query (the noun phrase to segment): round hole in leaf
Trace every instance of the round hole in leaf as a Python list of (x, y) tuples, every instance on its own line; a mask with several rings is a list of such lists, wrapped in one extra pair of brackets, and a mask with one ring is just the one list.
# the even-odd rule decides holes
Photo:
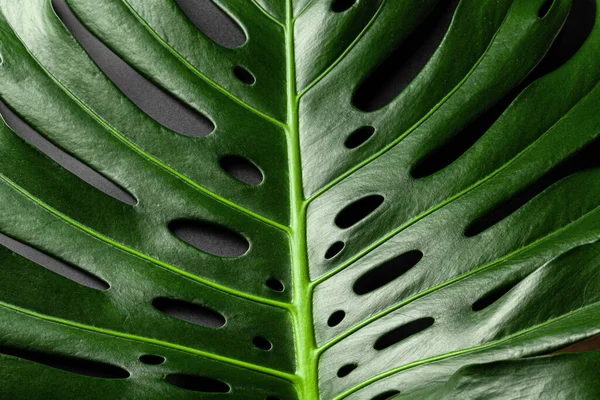
[(359, 366), (356, 364), (348, 364), (343, 366), (338, 370), (337, 375), (340, 378), (347, 376)]
[(269, 396), (264, 400), (281, 400), (281, 398), (276, 396)]
[(329, 260), (337, 255), (343, 250), (344, 246), (345, 246), (343, 242), (339, 241), (333, 243), (326, 252), (325, 257), (325, 259)]
[(213, 329), (218, 329), (225, 325), (226, 321), (225, 317), (217, 311), (210, 308), (186, 301), (167, 298), (163, 297), (160, 297), (153, 300), (152, 305), (158, 310), (174, 318), (200, 326)]
[(332, 313), (328, 319), (327, 324), (330, 327), (334, 327), (338, 325), (342, 322), (345, 317), (345, 312), (342, 310), (338, 310), (333, 313)]
[(363, 144), (371, 138), (375, 131), (375, 129), (371, 126), (365, 126), (356, 130), (346, 139), (345, 144), (346, 148), (351, 149), (357, 148)]
[(238, 257), (243, 255), (250, 249), (250, 242), (242, 235), (224, 226), (210, 222), (204, 221), (185, 219), (179, 219), (171, 222), (168, 227), (176, 237), (194, 247), (206, 253), (221, 257)]
[(257, 336), (253, 338), (252, 343), (258, 348), (262, 350), (267, 351), (272, 350), (273, 346), (271, 342), (265, 338), (260, 336)]
[(359, 295), (365, 295), (390, 283), (407, 272), (419, 262), (423, 258), (423, 253), (418, 250), (413, 250), (404, 253), (377, 266), (369, 270), (357, 279), (353, 286), (353, 291)]
[(161, 356), (155, 355), (143, 355), (139, 357), (139, 359), (142, 363), (150, 365), (157, 365), (162, 364), (165, 360), (165, 358)]
[(384, 201), (384, 197), (377, 194), (368, 195), (357, 200), (342, 209), (335, 218), (335, 223), (340, 229), (345, 229), (353, 226), (368, 216), (378, 208)]
[(244, 157), (236, 155), (226, 155), (219, 160), (219, 163), (223, 170), (235, 179), (243, 183), (251, 185), (257, 185), (263, 182), (264, 177), (259, 168), (253, 163)]
[(243, 67), (239, 66), (235, 66), (233, 70), (234, 73), (237, 78), (242, 82), (248, 85), (253, 85), (256, 81), (255, 77), (246, 69)]
[(277, 279), (271, 278), (266, 281), (266, 286), (272, 290), (278, 292), (282, 292), (286, 289), (284, 285), (281, 281)]
[(400, 391), (396, 390), (389, 390), (375, 396), (370, 400), (389, 400), (400, 393)]
[(419, 333), (430, 327), (435, 323), (435, 319), (431, 317), (424, 317), (402, 325), (380, 336), (373, 345), (374, 349), (380, 351), (394, 345), (399, 342)]

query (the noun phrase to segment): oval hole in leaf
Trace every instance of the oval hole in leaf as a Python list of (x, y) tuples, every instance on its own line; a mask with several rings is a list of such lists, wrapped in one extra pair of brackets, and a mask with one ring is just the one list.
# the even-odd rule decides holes
[(160, 297), (153, 300), (152, 305), (160, 311), (174, 318), (197, 325), (209, 328), (216, 329), (225, 325), (226, 321), (225, 317), (216, 311), (209, 308), (181, 300), (177, 300)]
[(280, 280), (272, 278), (266, 281), (266, 285), (272, 290), (278, 292), (282, 292), (286, 289), (284, 285)]
[(233, 70), (234, 73), (237, 78), (242, 82), (248, 85), (253, 85), (256, 81), (255, 77), (245, 68), (240, 66), (235, 66)]
[(538, 15), (541, 19), (547, 16), (547, 15), (552, 7), (553, 3), (554, 5), (554, 0), (546, 0), (543, 4), (539, 10)]
[(202, 251), (216, 256), (227, 257), (237, 257), (246, 253), (249, 248), (249, 242), (241, 235), (229, 229), (222, 226), (210, 223), (192, 220), (175, 220), (169, 224), (169, 228), (175, 236)]
[(124, 369), (111, 364), (79, 358), (65, 356), (57, 354), (52, 354), (34, 351), (5, 346), (0, 346), (0, 353), (16, 357), (58, 369), (81, 375), (99, 378), (110, 379), (124, 379), (130, 376), (129, 372)]
[(360, 111), (374, 111), (383, 107), (393, 100), (422, 70), (442, 41), (450, 24), (459, 0), (445, 0), (438, 2), (434, 9), (415, 31), (409, 35), (399, 47), (391, 53), (389, 57), (373, 71), (370, 75), (358, 88), (353, 97), (353, 103)]
[(122, 59), (95, 36), (80, 22), (65, 2), (65, 0), (53, 0), (52, 4), (58, 16), (88, 54), (112, 82), (137, 106), (145, 113), (157, 122), (180, 134), (191, 137), (199, 137), (208, 135), (215, 129), (215, 125), (205, 116), (190, 107), (143, 76)]
[(342, 310), (338, 310), (333, 313), (332, 313), (328, 319), (327, 324), (330, 327), (334, 327), (338, 325), (342, 322), (345, 317), (345, 312)]
[(17, 254), (33, 262), (38, 265), (64, 277), (72, 281), (87, 287), (98, 290), (108, 290), (109, 284), (103, 280), (88, 272), (79, 268), (59, 260), (23, 243), (13, 239), (0, 233), (0, 244)]
[(269, 396), (264, 400), (281, 400), (281, 398), (276, 396)]
[(353, 286), (354, 292), (359, 295), (363, 295), (371, 292), (391, 282), (401, 276), (420, 261), (423, 256), (422, 252), (418, 250), (412, 250), (394, 258), (368, 271), (356, 280)]
[(353, 149), (358, 147), (365, 143), (365, 142), (371, 138), (375, 131), (375, 129), (371, 126), (365, 126), (356, 130), (347, 138), (345, 142), (345, 146), (349, 149)]
[(384, 197), (380, 195), (368, 195), (352, 203), (339, 212), (335, 219), (335, 224), (340, 228), (345, 229), (354, 225), (365, 218), (379, 207), (384, 202)]
[(392, 330), (379, 337), (373, 347), (377, 350), (383, 350), (432, 326), (435, 320), (430, 317), (426, 317), (410, 322)]
[(584, 170), (600, 167), (600, 138), (597, 138), (580, 150), (553, 168), (529, 186), (487, 213), (470, 224), (465, 231), (465, 236), (472, 237), (486, 230), (512, 214), (542, 192), (565, 177)]
[(389, 400), (393, 398), (395, 396), (401, 393), (397, 390), (389, 390), (373, 397), (371, 400)]
[(343, 249), (345, 245), (342, 241), (338, 241), (334, 243), (328, 248), (328, 249), (325, 254), (325, 259), (329, 260), (330, 259), (331, 259), (340, 253)]
[(243, 45), (247, 39), (243, 29), (238, 25), (236, 21), (220, 8), (212, 0), (174, 0), (190, 21), (203, 33), (216, 43), (226, 48), (234, 48)]
[(24, 121), (3, 102), (0, 99), (0, 113), (6, 122), (16, 134), (46, 155), (71, 173), (95, 188), (119, 201), (129, 205), (136, 205), (137, 201), (135, 197), (125, 190), (77, 159), (55, 145), (35, 130)]
[(338, 370), (337, 375), (340, 378), (347, 376), (359, 366), (356, 364), (348, 364), (343, 366)]
[(166, 380), (171, 385), (184, 389), (192, 391), (208, 393), (228, 393), (231, 389), (229, 385), (219, 380), (207, 377), (185, 374), (176, 373), (167, 375)]
[(257, 336), (253, 338), (252, 343), (259, 349), (264, 351), (268, 351), (272, 349), (273, 347), (272, 343), (268, 340), (265, 338), (261, 336)]
[(219, 162), (224, 171), (237, 180), (246, 184), (255, 185), (261, 184), (264, 178), (260, 170), (249, 160), (243, 157), (235, 155), (227, 155), (222, 157)]
[(495, 289), (485, 295), (474, 303), (473, 303), (471, 307), (473, 311), (477, 312), (482, 310), (488, 307), (497, 301), (512, 289), (517, 284), (513, 283), (513, 284), (506, 285)]
[(333, 0), (332, 5), (331, 7), (332, 11), (337, 12), (337, 13), (346, 11), (356, 4), (356, 0)]
[(142, 363), (150, 365), (159, 365), (165, 362), (165, 358), (161, 356), (155, 355), (143, 355), (139, 357), (139, 359)]

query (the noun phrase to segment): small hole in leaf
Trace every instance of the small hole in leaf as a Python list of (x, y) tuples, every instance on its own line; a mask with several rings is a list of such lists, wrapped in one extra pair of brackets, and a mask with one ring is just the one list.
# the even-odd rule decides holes
[(342, 322), (345, 317), (345, 312), (341, 310), (338, 310), (333, 313), (332, 313), (328, 319), (327, 324), (330, 327), (334, 327), (338, 325)]
[(371, 292), (391, 282), (402, 275), (419, 262), (423, 256), (422, 252), (418, 250), (414, 250), (405, 253), (386, 262), (370, 270), (357, 279), (353, 287), (354, 292), (359, 295), (363, 295)]
[(337, 12), (342, 12), (346, 11), (356, 4), (356, 0), (334, 0), (332, 3), (332, 8), (331, 6), (332, 11)]
[(333, 243), (326, 252), (325, 257), (327, 260), (331, 259), (337, 255), (343, 250), (344, 246), (345, 246), (343, 242), (339, 241)]
[(222, 327), (226, 322), (225, 317), (216, 311), (206, 307), (191, 303), (186, 301), (169, 299), (160, 297), (153, 300), (153, 306), (164, 313), (174, 318), (197, 325), (214, 329)]
[(38, 250), (23, 243), (13, 239), (0, 233), (0, 245), (44, 268), (45, 268), (72, 281), (87, 287), (98, 290), (105, 290), (109, 288), (109, 284), (103, 280), (84, 270), (62, 261), (48, 255)]
[(471, 307), (474, 312), (480, 311), (488, 307), (497, 301), (512, 289), (516, 284), (508, 284), (510, 285), (503, 286), (495, 289), (485, 295), (474, 303)]
[(249, 242), (241, 235), (225, 227), (207, 222), (191, 220), (175, 220), (169, 224), (169, 229), (180, 239), (204, 252), (217, 256), (226, 257), (237, 257), (246, 253), (249, 248)]
[(389, 390), (373, 397), (371, 400), (389, 400), (400, 393), (400, 391), (396, 390)]
[(274, 291), (278, 292), (282, 292), (286, 289), (284, 285), (280, 280), (272, 278), (272, 279), (267, 280), (266, 283), (267, 287)]
[(221, 381), (207, 377), (175, 373), (177, 374), (171, 374), (166, 377), (166, 381), (170, 384), (178, 387), (184, 389), (198, 392), (211, 393), (228, 393), (231, 389), (229, 385)]
[(130, 376), (129, 372), (119, 367), (107, 363), (66, 356), (39, 352), (0, 345), (0, 354), (5, 354), (48, 366), (53, 368), (62, 370), (81, 375), (99, 378), (110, 379), (124, 379)]
[(347, 364), (339, 369), (337, 373), (337, 376), (340, 378), (347, 376), (359, 366), (356, 364)]
[(237, 78), (242, 82), (248, 85), (253, 85), (256, 81), (255, 77), (246, 69), (240, 66), (235, 66), (233, 70), (234, 73)]
[(281, 400), (281, 398), (276, 396), (269, 396), (264, 400)]
[(265, 338), (260, 336), (257, 336), (253, 338), (252, 343), (258, 348), (262, 350), (267, 351), (272, 350), (273, 346), (271, 342)]
[(375, 131), (373, 127), (369, 126), (365, 126), (360, 128), (355, 131), (349, 136), (345, 142), (345, 146), (349, 149), (353, 149), (358, 147), (365, 143), (365, 142), (371, 138)]
[(378, 338), (374, 345), (375, 350), (383, 350), (432, 326), (435, 320), (430, 317), (426, 317), (407, 323), (386, 333)]
[(226, 155), (219, 162), (224, 171), (240, 182), (252, 185), (257, 185), (263, 182), (263, 176), (258, 167), (247, 159), (243, 157), (235, 155)]
[(358, 200), (345, 207), (342, 211), (339, 212), (335, 219), (335, 224), (340, 228), (345, 229), (354, 225), (365, 218), (379, 207), (384, 202), (384, 197), (380, 195), (369, 195)]
[(139, 359), (142, 363), (150, 365), (158, 365), (164, 363), (165, 359), (164, 357), (156, 355), (143, 355), (139, 357)]
[(552, 7), (553, 3), (554, 5), (554, 0), (546, 0), (542, 6), (541, 7), (538, 14), (539, 18), (544, 18), (548, 13)]

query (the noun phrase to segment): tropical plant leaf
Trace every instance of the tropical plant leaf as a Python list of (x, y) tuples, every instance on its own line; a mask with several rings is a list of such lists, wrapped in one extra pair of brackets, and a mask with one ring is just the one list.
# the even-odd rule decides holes
[[(195, 22), (181, 0), (51, 0), (0, 0), (0, 109), (7, 123), (0, 126), (0, 397), (20, 399), (275, 399), (500, 398), (597, 398), (600, 389), (588, 367), (598, 364), (598, 353), (540, 356), (600, 333), (600, 172), (597, 168), (600, 130), (600, 47), (599, 0), (315, 0), (202, 0), (207, 14)], [(575, 30), (575, 47), (563, 48), (568, 31)], [(113, 74), (115, 62), (128, 71), (125, 77)], [(138, 92), (130, 82), (143, 82), (150, 91)], [(222, 20), (230, 34), (208, 26)], [(165, 115), (162, 105), (169, 103), (174, 115)], [(572, 23), (569, 13), (587, 17)]]
[[(600, 395), (600, 389), (595, 371), (598, 366), (598, 350), (592, 353), (573, 354), (532, 359), (499, 361), (494, 363), (479, 365), (470, 365), (462, 368), (431, 398), (440, 399), (495, 399), (518, 398), (556, 398), (597, 399)], [(424, 397), (415, 396), (418, 400)]]

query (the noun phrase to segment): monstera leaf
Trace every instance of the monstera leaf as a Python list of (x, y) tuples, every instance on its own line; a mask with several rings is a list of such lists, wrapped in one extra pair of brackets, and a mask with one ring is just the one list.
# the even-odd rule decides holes
[[(600, 174), (597, 168), (600, 130), (600, 14), (595, 0), (400, 0), (203, 0), (203, 13), (191, 15), (190, 2), (166, 0), (0, 0), (0, 94), (4, 119), (0, 132), (0, 397), (8, 399), (312, 399), (599, 398), (598, 353), (547, 355), (600, 333)], [(151, 91), (139, 94), (132, 80), (143, 82)], [(113, 74), (116, 63), (131, 75)]]

